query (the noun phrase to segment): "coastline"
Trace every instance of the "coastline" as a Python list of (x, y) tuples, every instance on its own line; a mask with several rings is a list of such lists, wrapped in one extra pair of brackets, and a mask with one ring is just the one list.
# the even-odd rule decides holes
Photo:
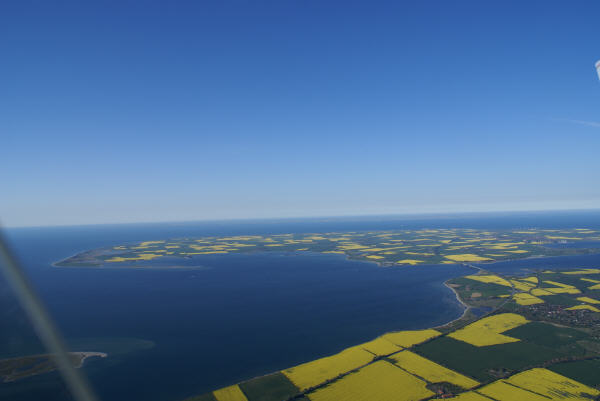
[[(91, 263), (87, 265), (60, 266), (59, 264), (83, 253), (103, 249), (102, 247), (97, 249), (85, 250), (51, 263), (51, 267), (62, 268), (99, 268), (150, 269), (154, 268), (163, 269), (168, 269), (172, 268), (176, 269), (189, 268), (194, 269), (199, 267), (195, 266), (108, 266), (104, 263)], [(369, 260), (344, 252), (322, 252), (321, 251), (300, 251), (324, 255), (325, 254), (337, 254), (347, 260), (371, 263), (383, 268), (400, 267), (417, 268), (422, 267), (443, 265), (443, 263), (425, 263), (416, 265), (392, 263), (384, 261)], [(527, 260), (549, 258), (567, 256), (600, 255), (600, 248), (597, 252), (591, 252), (586, 254), (572, 255), (532, 255), (501, 260), (497, 260), (474, 262), (466, 262), (444, 263), (446, 265), (466, 265), (478, 269), (483, 269), (477, 266), (471, 265), (471, 263), (476, 263), (484, 265), (493, 265), (497, 263), (513, 262), (521, 260)], [(238, 254), (257, 253), (269, 253), (274, 251), (253, 251), (249, 252), (229, 252)], [(276, 251), (283, 253), (295, 254), (299, 251)]]
[[(449, 279), (443, 283), (443, 285), (451, 290), (454, 294), (455, 295), (455, 299), (464, 307), (463, 313), (457, 318), (443, 324), (431, 328), (440, 328), (451, 324), (464, 318), (467, 314), (471, 308), (471, 306), (470, 306), (463, 301), (456, 290), (448, 284)], [(463, 277), (465, 276), (460, 276)]]
[[(16, 357), (0, 359), (0, 369), (2, 373), (0, 376), (0, 383), (8, 383), (17, 381), (31, 377), (55, 371), (57, 369), (54, 363), (52, 354), (35, 354)], [(86, 351), (84, 352), (68, 352), (69, 359), (75, 368), (81, 368), (87, 359), (96, 357), (105, 358), (109, 355), (103, 352), (94, 352)]]
[(119, 269), (128, 270), (208, 270), (213, 268), (209, 266), (188, 266), (174, 265), (170, 266), (166, 265), (160, 266), (138, 266), (132, 265), (112, 266), (108, 266), (104, 264), (97, 265), (81, 266), (56, 266), (54, 263), (50, 266), (60, 269), (91, 269), (114, 270), (121, 270)]
[(71, 352), (71, 354), (73, 354), (77, 355), (81, 358), (79, 364), (74, 367), (79, 368), (81, 368), (84, 364), (84, 363), (88, 358), (97, 357), (104, 358), (108, 357), (108, 354), (103, 352)]

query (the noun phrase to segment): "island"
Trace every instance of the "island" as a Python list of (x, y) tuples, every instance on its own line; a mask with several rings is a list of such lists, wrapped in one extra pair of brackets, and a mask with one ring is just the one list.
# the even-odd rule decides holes
[(600, 233), (591, 229), (575, 228), (565, 229), (478, 230), (474, 229), (435, 229), (290, 234), (226, 236), (147, 241), (85, 251), (55, 263), (57, 267), (185, 267), (191, 267), (189, 263), (183, 264), (176, 262), (182, 258), (190, 260), (201, 256), (234, 253), (277, 252), (313, 252), (342, 254), (351, 259), (375, 262), (382, 266), (447, 264), (471, 262), (485, 263), (525, 258), (600, 253)]
[[(35, 354), (37, 355), (20, 356), (20, 357), (0, 359), (0, 377), (4, 383), (11, 382), (46, 373), (51, 372), (56, 370), (56, 366), (50, 354)], [(95, 357), (106, 358), (107, 354), (103, 352), (69, 352), (68, 356), (74, 367), (78, 368), (82, 367), (85, 361), (89, 358)]]

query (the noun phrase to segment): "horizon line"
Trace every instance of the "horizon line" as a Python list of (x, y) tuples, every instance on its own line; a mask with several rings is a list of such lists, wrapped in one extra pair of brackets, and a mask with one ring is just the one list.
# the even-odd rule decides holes
[(0, 228), (5, 229), (38, 228), (58, 228), (100, 226), (123, 225), (175, 224), (211, 223), (256, 222), (260, 222), (284, 220), (340, 219), (345, 218), (404, 217), (418, 217), (416, 216), (431, 217), (446, 215), (466, 215), (489, 214), (522, 213), (533, 213), (574, 212), (600, 212), (600, 207), (596, 208), (569, 208), (535, 209), (516, 209), (494, 210), (470, 211), (407, 212), (385, 213), (346, 214), (332, 215), (281, 216), (279, 217), (254, 217), (232, 218), (204, 219), (174, 220), (134, 221), (109, 222), (105, 223), (58, 224), (28, 225), (14, 225), (8, 226), (0, 224)]

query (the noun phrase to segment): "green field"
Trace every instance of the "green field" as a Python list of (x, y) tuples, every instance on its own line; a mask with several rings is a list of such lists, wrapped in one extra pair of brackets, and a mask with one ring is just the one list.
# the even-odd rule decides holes
[(581, 330), (565, 327), (559, 327), (552, 324), (540, 322), (532, 322), (525, 325), (509, 330), (503, 334), (526, 341), (530, 343), (550, 348), (570, 356), (584, 356), (590, 352), (578, 343), (580, 341), (588, 340), (590, 335)]
[(541, 300), (542, 298), (547, 304), (569, 307), (576, 305), (580, 303), (573, 297), (561, 294), (556, 294), (558, 295), (540, 296)]
[(299, 394), (299, 389), (281, 373), (278, 372), (270, 375), (259, 377), (239, 384), (241, 389), (248, 399), (250, 401), (279, 401), (288, 399), (298, 394)]
[(600, 359), (596, 359), (592, 360), (585, 360), (563, 363), (552, 366), (549, 369), (557, 373), (574, 379), (580, 382), (590, 386), (596, 387), (600, 386)]
[(554, 348), (560, 347), (574, 343), (580, 340), (588, 339), (591, 336), (583, 331), (567, 327), (560, 327), (548, 323), (540, 322), (532, 322), (504, 332), (503, 334), (539, 345)]
[(509, 287), (499, 285), (490, 283), (484, 283), (471, 280), (464, 278), (458, 278), (447, 281), (451, 284), (461, 285), (460, 294), (464, 299), (472, 298), (473, 293), (479, 293), (481, 298), (490, 298), (511, 294), (511, 288)]
[(498, 377), (491, 372), (498, 370), (518, 371), (526, 367), (540, 365), (555, 358), (564, 357), (564, 354), (547, 347), (525, 342), (518, 342), (481, 347), (477, 347), (448, 337), (442, 337), (415, 348), (415, 352), (446, 367), (481, 381), (488, 381)]

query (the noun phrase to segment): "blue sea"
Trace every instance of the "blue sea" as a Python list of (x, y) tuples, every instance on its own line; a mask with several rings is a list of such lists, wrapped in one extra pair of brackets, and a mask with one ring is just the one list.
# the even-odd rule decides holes
[[(518, 228), (600, 228), (600, 211), (587, 212), (478, 214), (423, 216), (384, 216), (357, 218), (343, 218), (83, 226), (10, 229), (8, 236), (28, 275), (73, 350), (107, 352), (109, 357), (87, 360), (83, 369), (101, 400), (174, 401), (331, 354), (393, 330), (425, 328), (443, 324), (460, 316), (464, 310), (443, 281), (473, 272), (472, 268), (456, 265), (382, 268), (372, 263), (347, 260), (342, 254), (276, 253), (208, 255), (197, 258), (203, 269), (170, 269), (54, 268), (52, 263), (84, 250), (130, 242), (209, 235), (259, 234), (459, 227), (489, 229)], [(44, 352), (16, 301), (5, 283), (1, 281), (0, 358)], [(63, 400), (70, 399), (56, 372), (0, 385), (0, 400)], [(486, 265), (487, 269), (524, 274), (528, 269), (600, 267), (600, 254), (574, 257), (532, 259)]]

